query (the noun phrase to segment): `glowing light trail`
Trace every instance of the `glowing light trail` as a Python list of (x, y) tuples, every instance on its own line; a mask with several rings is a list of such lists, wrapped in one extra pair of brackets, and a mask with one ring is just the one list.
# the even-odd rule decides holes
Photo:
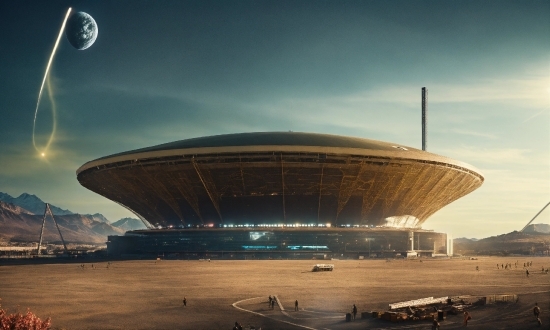
[(45, 152), (50, 149), (49, 148), (49, 147), (53, 141), (57, 126), (56, 115), (56, 105), (52, 89), (50, 78), (49, 74), (46, 81), (46, 85), (48, 93), (48, 97), (50, 101), (51, 105), (52, 115), (52, 128), (51, 133), (46, 145), (43, 150), (44, 150), (41, 154), (42, 157), (45, 157)]
[[(33, 130), (32, 139), (34, 148), (39, 152), (41, 151), (36, 147), (35, 139), (35, 130), (37, 114), (44, 85), (48, 76), (49, 70), (61, 38), (63, 34), (66, 23), (71, 11), (70, 7), (67, 12), (57, 39), (50, 57), (48, 63), (39, 93), (37, 102), (33, 124)], [(53, 129), (46, 147), (41, 153), (42, 157), (44, 157), (47, 150), (53, 138), (55, 130), (55, 104), (54, 107), (54, 127)], [(51, 93), (50, 95), (50, 100), (52, 100)]]

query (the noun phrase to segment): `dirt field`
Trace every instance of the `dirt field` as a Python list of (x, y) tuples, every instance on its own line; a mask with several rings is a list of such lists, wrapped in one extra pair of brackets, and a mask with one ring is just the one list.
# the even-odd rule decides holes
[[(108, 269), (105, 262), (86, 263), (84, 268), (75, 263), (51, 264), (0, 265), (0, 295), (2, 307), (10, 312), (30, 309), (43, 319), (51, 315), (54, 329), (231, 329), (237, 320), (246, 328), (251, 326), (266, 329), (431, 329), (431, 324), (426, 321), (395, 323), (370, 318), (359, 319), (360, 312), (375, 310), (387, 310), (389, 303), (420, 298), (463, 295), (519, 294), (519, 303), (490, 305), (472, 308), (469, 329), (550, 329), (550, 274), (542, 274), (541, 267), (550, 268), (550, 258), (480, 258), (477, 260), (374, 260), (332, 260), (336, 268), (331, 272), (310, 272), (315, 261), (288, 261), (284, 260), (260, 261), (114, 261)], [(440, 329), (454, 329), (463, 326), (460, 316), (449, 316)], [(535, 301), (541, 306), (543, 327), (538, 327), (532, 312)], [(349, 313), (354, 302), (359, 310), (358, 320), (345, 323), (345, 313)], [(276, 294), (284, 310), (277, 306), (272, 310), (268, 308), (267, 297)], [(511, 270), (497, 270), (496, 264), (516, 263), (520, 266)], [(525, 273), (523, 262), (534, 261), (528, 278)], [(294, 311), (294, 300), (299, 300), (299, 312)], [(183, 307), (182, 298), (187, 297), (187, 307)]]

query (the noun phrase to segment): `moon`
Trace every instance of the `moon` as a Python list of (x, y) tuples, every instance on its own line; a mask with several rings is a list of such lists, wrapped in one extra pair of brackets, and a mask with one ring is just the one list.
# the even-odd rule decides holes
[(66, 36), (68, 40), (72, 46), (79, 50), (84, 50), (90, 47), (95, 41), (97, 37), (98, 33), (98, 28), (96, 23), (94, 19), (88, 14), (84, 12), (78, 12), (71, 15), (67, 23), (66, 32)]

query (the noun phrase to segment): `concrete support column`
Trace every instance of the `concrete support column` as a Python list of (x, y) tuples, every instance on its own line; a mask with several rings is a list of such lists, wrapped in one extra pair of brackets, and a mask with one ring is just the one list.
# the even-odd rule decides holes
[(453, 239), (451, 234), (446, 234), (446, 241), (447, 255), (449, 256), (453, 256), (454, 252)]
[(408, 234), (409, 243), (410, 247), (410, 251), (414, 251), (414, 232), (412, 231), (411, 230)]

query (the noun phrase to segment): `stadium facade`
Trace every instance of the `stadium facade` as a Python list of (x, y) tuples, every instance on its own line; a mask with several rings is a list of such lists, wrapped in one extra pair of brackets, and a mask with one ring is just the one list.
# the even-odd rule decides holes
[[(401, 145), (367, 139), (321, 134), (286, 132), (266, 132), (222, 135), (184, 140), (121, 153), (97, 159), (84, 164), (77, 172), (78, 181), (85, 187), (128, 208), (144, 221), (148, 229), (109, 237), (109, 251), (116, 254), (135, 253), (157, 253), (202, 255), (207, 254), (295, 254), (301, 251), (307, 255), (324, 252), (331, 254), (358, 253), (372, 252), (374, 246), (378, 255), (395, 251), (421, 250), (424, 245), (437, 252), (447, 245), (443, 234), (420, 230), (423, 222), (442, 207), (475, 190), (483, 183), (484, 177), (471, 165), (445, 157)], [(414, 232), (418, 238), (418, 247), (414, 246)], [(422, 243), (421, 236), (429, 241)]]

